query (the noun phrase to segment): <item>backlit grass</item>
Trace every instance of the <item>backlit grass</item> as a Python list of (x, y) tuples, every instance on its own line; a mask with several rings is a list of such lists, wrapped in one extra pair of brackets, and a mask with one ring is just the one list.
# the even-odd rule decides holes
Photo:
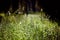
[(55, 22), (49, 21), (49, 20), (45, 15), (40, 13), (41, 14), (37, 13), (39, 14), (28, 14), (28, 16), (24, 14), (25, 15), (15, 15), (7, 16), (3, 17), (6, 19), (1, 21), (3, 22), (0, 23), (0, 40), (57, 40), (58, 35), (60, 35), (59, 32), (60, 32), (59, 29), (58, 24)]

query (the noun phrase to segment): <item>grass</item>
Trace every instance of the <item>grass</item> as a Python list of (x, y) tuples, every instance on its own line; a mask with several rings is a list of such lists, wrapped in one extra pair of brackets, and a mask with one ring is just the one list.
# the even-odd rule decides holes
[(3, 21), (0, 23), (0, 40), (57, 40), (58, 36), (60, 36), (60, 28), (56, 22), (49, 21), (49, 19), (43, 14), (45, 13), (40, 13), (40, 12), (37, 14), (28, 14), (28, 16), (24, 14), (25, 15), (16, 15), (4, 16), (5, 20), (1, 20)]

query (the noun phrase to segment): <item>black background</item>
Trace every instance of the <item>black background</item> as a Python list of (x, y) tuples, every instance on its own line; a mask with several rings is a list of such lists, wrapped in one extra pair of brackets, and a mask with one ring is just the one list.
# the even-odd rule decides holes
[[(45, 13), (51, 16), (50, 19), (55, 20), (59, 23), (60, 23), (60, 6), (59, 2), (60, 4), (59, 0), (37, 0), (39, 4), (40, 7), (41, 5), (44, 10), (44, 12), (47, 12)], [(9, 8), (11, 3), (12, 3), (14, 11), (15, 10), (18, 8), (18, 0), (0, 0), (0, 12), (5, 11), (7, 11)], [(34, 1), (36, 0), (31, 0)]]

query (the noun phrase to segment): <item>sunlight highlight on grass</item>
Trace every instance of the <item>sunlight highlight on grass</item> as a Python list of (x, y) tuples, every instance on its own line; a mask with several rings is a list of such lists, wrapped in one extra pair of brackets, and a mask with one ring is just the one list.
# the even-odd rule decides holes
[[(28, 16), (27, 15), (23, 15), (21, 16), (19, 15), (18, 16), (16, 15), (16, 16), (13, 15), (13, 16), (10, 16), (6, 18), (6, 22), (5, 21), (3, 21), (4, 23), (2, 23), (0, 24), (0, 40), (56, 40), (57, 39), (57, 29), (58, 29), (58, 24), (56, 22), (53, 23), (53, 22), (49, 21), (49, 19), (45, 17), (45, 15), (41, 15), (40, 13), (38, 16), (37, 14), (28, 14)], [(14, 21), (11, 20), (14, 20)], [(13, 16), (14, 16), (14, 17)], [(7, 19), (8, 19), (8, 20)], [(15, 21), (15, 22), (14, 22)]]

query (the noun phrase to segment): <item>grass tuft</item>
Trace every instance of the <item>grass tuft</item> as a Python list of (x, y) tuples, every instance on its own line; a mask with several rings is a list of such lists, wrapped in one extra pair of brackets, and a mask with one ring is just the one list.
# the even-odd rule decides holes
[(55, 21), (54, 23), (50, 21), (49, 20), (43, 13), (42, 15), (40, 14), (36, 15), (38, 14), (28, 14), (28, 16), (23, 15), (19, 15), (13, 16), (15, 15), (9, 16), (5, 16), (6, 20), (1, 23), (0, 26), (0, 40), (57, 40), (57, 35), (58, 37), (57, 32), (59, 32), (59, 29), (57, 28), (59, 28), (57, 23)]

